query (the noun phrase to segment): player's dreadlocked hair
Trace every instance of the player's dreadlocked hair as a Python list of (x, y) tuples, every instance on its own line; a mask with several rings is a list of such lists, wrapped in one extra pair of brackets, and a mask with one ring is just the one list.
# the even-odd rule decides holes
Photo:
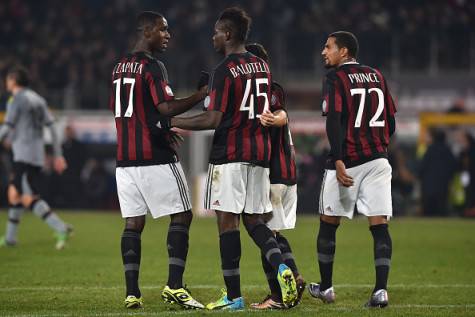
[(251, 43), (245, 45), (246, 50), (256, 56), (262, 59), (267, 63), (269, 63), (269, 57), (267, 52), (263, 45), (258, 43)]
[(221, 21), (225, 23), (225, 28), (232, 34), (231, 37), (237, 41), (241, 43), (245, 42), (247, 39), (251, 24), (252, 19), (249, 16), (246, 11), (241, 8), (237, 7), (230, 7), (221, 12), (221, 13), (217, 21)]
[(12, 78), (15, 80), (16, 84), (20, 86), (25, 87), (29, 86), (30, 82), (29, 75), (27, 70), (24, 66), (18, 65), (14, 66), (8, 70), (7, 76)]
[(338, 47), (338, 48), (342, 48), (346, 47), (348, 49), (348, 53), (350, 57), (357, 58), (358, 51), (359, 47), (358, 41), (356, 37), (353, 33), (345, 31), (338, 31), (329, 35), (329, 37), (333, 37), (335, 38), (335, 42)]
[(156, 22), (156, 20), (160, 18), (164, 18), (164, 17), (161, 13), (150, 11), (145, 11), (140, 13), (137, 17), (136, 22), (136, 30), (140, 32), (144, 30), (147, 26), (154, 26)]

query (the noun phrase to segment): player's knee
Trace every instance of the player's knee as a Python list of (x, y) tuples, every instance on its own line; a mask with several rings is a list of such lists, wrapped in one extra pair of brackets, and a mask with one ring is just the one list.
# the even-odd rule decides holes
[(189, 210), (183, 212), (171, 215), (171, 222), (173, 223), (177, 223), (182, 224), (188, 227), (190, 226), (193, 218), (193, 214), (191, 210)]
[(15, 187), (11, 185), (8, 189), (8, 200), (10, 205), (16, 205), (22, 203), (20, 194), (18, 192)]
[(145, 224), (145, 216), (141, 216), (137, 217), (132, 217), (126, 218), (125, 227), (125, 229), (130, 230), (136, 231), (136, 232), (140, 233), (143, 231)]
[(22, 205), (26, 208), (32, 208), (33, 203), (39, 199), (35, 197), (30, 195), (24, 195), (22, 196), (21, 197), (21, 201)]
[(249, 234), (252, 234), (256, 228), (260, 225), (265, 225), (265, 222), (262, 216), (260, 215), (250, 215), (244, 214), (243, 216), (243, 220), (245, 227)]
[(327, 223), (335, 225), (339, 225), (340, 223), (340, 217), (330, 216), (324, 215), (320, 215), (320, 220)]

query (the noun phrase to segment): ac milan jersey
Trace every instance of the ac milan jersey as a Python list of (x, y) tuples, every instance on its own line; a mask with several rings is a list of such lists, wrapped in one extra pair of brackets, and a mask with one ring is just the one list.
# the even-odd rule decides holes
[[(346, 63), (332, 70), (326, 75), (323, 90), (322, 110), (324, 115), (335, 113), (340, 115), (341, 158), (347, 167), (352, 167), (378, 158), (387, 157), (387, 148), (389, 143), (390, 133), (389, 121), (393, 119), (396, 109), (385, 79), (379, 71), (373, 68), (356, 63)], [(334, 170), (335, 151), (333, 144), (326, 167)], [(327, 120), (327, 135), (330, 133)]]
[(112, 73), (112, 83), (109, 106), (114, 113), (117, 132), (117, 167), (165, 164), (178, 161), (177, 156), (171, 145), (168, 130), (160, 129), (157, 124), (162, 116), (157, 108), (160, 103), (174, 99), (173, 93), (169, 85), (167, 73), (163, 63), (146, 53), (142, 52), (136, 52), (128, 55), (121, 59), (115, 66)]
[(269, 167), (270, 151), (270, 140), (269, 129), (260, 124), (259, 116), (266, 109), (270, 109), (271, 89), (271, 74), (267, 63), (249, 52), (238, 54), (232, 54), (228, 56), (217, 66), (212, 75), (209, 94), (206, 101), (208, 110), (219, 111), (223, 113), (222, 119), (214, 134), (213, 143), (210, 158), (210, 164), (223, 164), (233, 162), (247, 162), (264, 167)]
[[(296, 184), (296, 174), (295, 153), (290, 132), (289, 125), (287, 124), (281, 127), (270, 127), (271, 143), (270, 176), (270, 182), (273, 184), (281, 184), (292, 185)], [(283, 88), (278, 84), (274, 82), (272, 85), (272, 89), (271, 108), (273, 112), (277, 110), (285, 110), (285, 94)]]

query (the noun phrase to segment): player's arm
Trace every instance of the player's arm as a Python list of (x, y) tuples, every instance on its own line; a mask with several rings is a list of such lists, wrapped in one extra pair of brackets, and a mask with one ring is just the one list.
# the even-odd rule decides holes
[(18, 96), (6, 104), (8, 105), (7, 106), (6, 112), (5, 119), (4, 123), (0, 129), (0, 142), (2, 142), (5, 138), (13, 129), (18, 119), (20, 107), (19, 103)]
[(175, 127), (187, 130), (199, 130), (216, 129), (219, 125), (221, 121), (223, 113), (219, 111), (210, 110), (191, 117), (177, 117), (171, 118), (171, 127)]
[(45, 119), (44, 123), (46, 127), (49, 131), (51, 136), (53, 152), (54, 159), (53, 166), (54, 164), (54, 169), (57, 173), (61, 174), (67, 168), (67, 164), (65, 159), (63, 156), (62, 147), (59, 136), (57, 130), (57, 126), (54, 121), (54, 117), (48, 109), (46, 105), (44, 105)]
[(330, 144), (332, 158), (335, 164), (337, 179), (343, 186), (348, 187), (353, 186), (353, 178), (346, 173), (346, 167), (343, 161), (342, 144), (342, 129), (341, 124), (342, 102), (342, 95), (337, 79), (333, 80), (327, 80), (325, 84), (327, 85), (326, 90), (328, 94), (327, 112), (326, 127), (327, 136)]
[(268, 127), (274, 126), (275, 127), (279, 127), (283, 126), (288, 123), (288, 119), (287, 114), (285, 110), (279, 110), (272, 112), (268, 110), (265, 111), (265, 112), (260, 115), (260, 121), (263, 126)]
[(202, 87), (196, 92), (190, 96), (185, 98), (175, 98), (172, 90), (169, 85), (167, 72), (165, 66), (161, 63), (150, 63), (145, 70), (145, 79), (152, 98), (155, 105), (161, 114), (165, 116), (170, 117), (183, 113), (191, 109), (195, 105), (205, 98), (207, 93), (207, 86)]
[(160, 113), (166, 116), (170, 117), (178, 115), (183, 113), (189, 110), (194, 106), (205, 98), (207, 94), (207, 86), (203, 86), (201, 89), (190, 96), (186, 98), (174, 99), (169, 101), (165, 101), (159, 104), (158, 105), (158, 109)]

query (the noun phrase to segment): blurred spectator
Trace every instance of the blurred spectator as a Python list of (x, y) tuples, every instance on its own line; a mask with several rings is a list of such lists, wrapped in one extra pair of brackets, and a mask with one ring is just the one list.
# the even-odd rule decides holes
[(446, 141), (446, 136), (444, 130), (434, 129), (430, 131), (431, 143), (428, 147), (422, 159), (420, 167), (421, 187), (421, 197), (423, 213), (426, 216), (446, 216), (449, 212), (448, 198), (449, 192), (449, 185), (454, 175), (456, 167), (456, 160), (451, 150)]
[(88, 154), (84, 145), (76, 137), (74, 129), (71, 125), (66, 125), (63, 146), (63, 155), (68, 163), (68, 167), (64, 173), (60, 176), (60, 194), (63, 198), (68, 208), (76, 208), (83, 207), (82, 203), (83, 201), (83, 190), (81, 180), (81, 172), (88, 157)]
[(462, 151), (460, 155), (461, 180), (465, 188), (465, 214), (468, 215), (475, 216), (475, 140), (473, 136), (468, 132), (464, 132), (462, 136)]
[(416, 176), (412, 173), (407, 165), (407, 159), (402, 149), (395, 136), (393, 136), (388, 149), (388, 156), (389, 162), (392, 167), (392, 186), (393, 210), (394, 216), (403, 215), (411, 213), (409, 209), (413, 208), (411, 198), (414, 187), (417, 181)]
[[(132, 38), (134, 30), (130, 28), (137, 14), (143, 10), (157, 10), (168, 16), (174, 56), (163, 56), (171, 74), (177, 74), (171, 80), (177, 89), (191, 88), (199, 71), (215, 65), (219, 56), (214, 53), (211, 42), (214, 23), (219, 12), (227, 6), (235, 5), (236, 1), (228, 0), (206, 0), (158, 1), (146, 0), (105, 1), (53, 0), (35, 1), (1, 0), (0, 5), (0, 74), (13, 63), (20, 62), (28, 66), (39, 93), (45, 96), (52, 106), (58, 108), (75, 106), (93, 109), (105, 109), (108, 105), (104, 102), (111, 70), (115, 59), (129, 50), (127, 43)], [(311, 71), (320, 66), (315, 60), (328, 33), (340, 29), (350, 29), (358, 36), (361, 46), (368, 48), (360, 51), (360, 61), (371, 61), (378, 68), (387, 68), (393, 65), (412, 70), (427, 69), (435, 64), (439, 67), (464, 70), (469, 69), (475, 28), (475, 1), (462, 0), (458, 1), (405, 0), (395, 1), (339, 0), (327, 1), (242, 0), (238, 3), (252, 14), (253, 24), (250, 40), (263, 43), (273, 53), (276, 76), (282, 76), (290, 71)], [(80, 92), (70, 91), (74, 88)]]

